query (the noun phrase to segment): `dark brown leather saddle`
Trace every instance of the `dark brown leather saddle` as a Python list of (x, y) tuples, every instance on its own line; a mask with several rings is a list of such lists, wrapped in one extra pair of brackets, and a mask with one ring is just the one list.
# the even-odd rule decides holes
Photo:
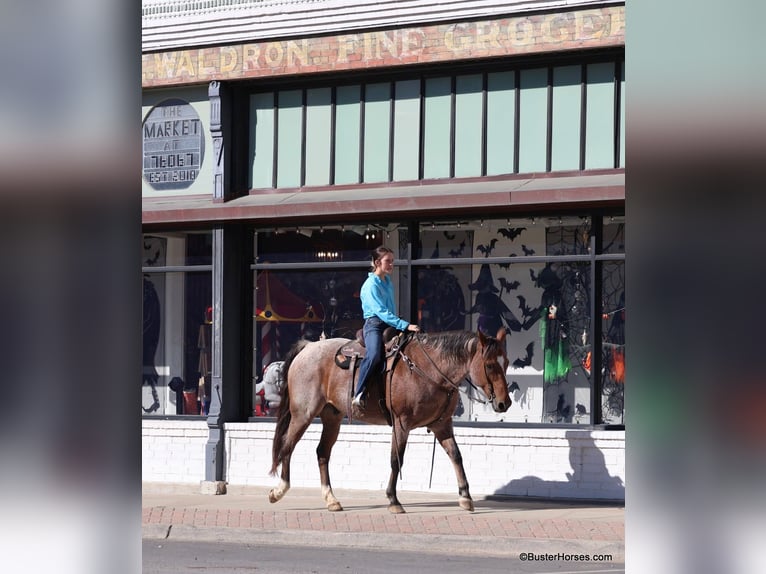
[[(366, 354), (366, 349), (364, 343), (363, 330), (359, 329), (356, 333), (356, 338), (351, 342), (340, 347), (334, 357), (336, 365), (342, 369), (347, 370), (351, 367), (352, 359), (357, 360), (363, 358)], [(397, 330), (393, 327), (387, 327), (383, 333), (383, 338), (386, 360), (394, 355), (398, 350), (405, 333)]]

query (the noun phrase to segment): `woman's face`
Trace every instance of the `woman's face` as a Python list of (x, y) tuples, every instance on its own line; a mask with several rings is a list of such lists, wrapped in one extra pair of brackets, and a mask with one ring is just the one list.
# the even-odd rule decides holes
[(394, 262), (394, 255), (390, 253), (386, 253), (382, 258), (375, 262), (375, 272), (380, 276), (386, 276), (390, 274), (393, 270)]

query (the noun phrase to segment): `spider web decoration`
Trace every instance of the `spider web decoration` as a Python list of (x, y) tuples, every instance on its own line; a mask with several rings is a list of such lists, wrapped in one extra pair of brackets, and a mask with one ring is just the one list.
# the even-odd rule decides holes
[[(602, 342), (595, 352), (602, 352), (601, 393), (601, 422), (615, 424), (624, 424), (624, 367), (625, 363), (624, 316), (624, 262), (603, 262), (601, 291), (602, 303)], [(577, 262), (562, 262), (555, 267), (555, 272), (561, 283), (560, 294), (565, 319), (561, 327), (562, 332), (567, 336), (569, 359), (573, 369), (583, 373), (592, 383), (591, 355), (594, 351), (592, 342), (587, 339), (591, 330), (590, 310), (591, 304), (590, 297), (591, 289), (589, 264)], [(581, 224), (550, 227), (545, 231), (548, 255), (575, 255), (588, 254), (591, 226), (589, 219), (584, 219)], [(568, 374), (545, 384), (544, 390), (551, 395), (544, 403), (553, 407), (546, 411), (546, 419), (555, 422), (571, 422), (572, 416), (587, 414), (587, 404), (576, 404), (574, 411), (569, 400), (572, 394), (570, 378)], [(603, 252), (624, 252), (624, 223), (604, 226)]]
[[(624, 424), (625, 345), (625, 288), (624, 261), (604, 262), (602, 269), (602, 375), (601, 380), (602, 390), (602, 419), (604, 423)], [(604, 236), (604, 253), (613, 250), (624, 252), (624, 223), (614, 225), (606, 225)]]
[[(555, 289), (548, 288), (543, 295), (541, 322), (541, 333), (547, 334), (546, 340), (550, 346), (554, 340), (545, 329), (557, 328), (558, 352), (565, 355), (553, 364), (546, 360), (545, 369), (554, 368), (553, 374), (546, 373), (544, 387), (546, 410), (543, 417), (551, 423), (571, 422), (575, 414), (580, 415), (584, 405), (578, 405), (575, 400), (575, 373), (582, 373), (590, 380), (590, 373), (585, 367), (591, 343), (582, 335), (590, 332), (590, 276), (588, 263), (578, 262), (557, 262), (548, 264), (538, 277), (538, 284), (543, 275), (552, 271), (557, 279)], [(546, 251), (548, 255), (587, 255), (592, 226), (588, 217), (546, 228)], [(556, 320), (550, 320), (552, 314)], [(552, 307), (558, 302), (557, 308)]]

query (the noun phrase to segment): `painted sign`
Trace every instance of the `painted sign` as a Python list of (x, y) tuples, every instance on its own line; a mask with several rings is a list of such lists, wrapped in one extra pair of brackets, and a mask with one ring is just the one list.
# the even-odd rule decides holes
[(179, 99), (168, 99), (155, 106), (147, 115), (142, 125), (143, 143), (143, 178), (154, 190), (175, 190), (188, 188), (197, 178), (204, 156), (204, 132), (202, 124), (195, 110), (189, 103)]
[(497, 19), (363, 32), (331, 36), (281, 40), (142, 54), (142, 83), (144, 87), (293, 74), (332, 70), (346, 70), (420, 63), (449, 62), (459, 60), (576, 49), (621, 46), (625, 44), (625, 19), (624, 6), (612, 6), (599, 9), (530, 15)]

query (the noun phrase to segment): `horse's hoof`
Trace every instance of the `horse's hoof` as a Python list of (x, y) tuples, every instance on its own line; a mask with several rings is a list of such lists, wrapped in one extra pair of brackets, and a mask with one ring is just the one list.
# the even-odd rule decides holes
[(459, 501), (459, 506), (463, 509), (472, 512), (474, 511), (474, 507), (473, 500), (469, 498), (460, 498)]
[(343, 511), (343, 506), (337, 501), (327, 505), (327, 509), (332, 512)]
[(405, 513), (405, 511), (403, 507), (399, 504), (393, 504), (388, 507), (390, 513), (395, 514), (401, 514)]
[(269, 495), (268, 496), (270, 503), (275, 503), (277, 502), (282, 498), (275, 495), (274, 489), (273, 489), (269, 491)]

